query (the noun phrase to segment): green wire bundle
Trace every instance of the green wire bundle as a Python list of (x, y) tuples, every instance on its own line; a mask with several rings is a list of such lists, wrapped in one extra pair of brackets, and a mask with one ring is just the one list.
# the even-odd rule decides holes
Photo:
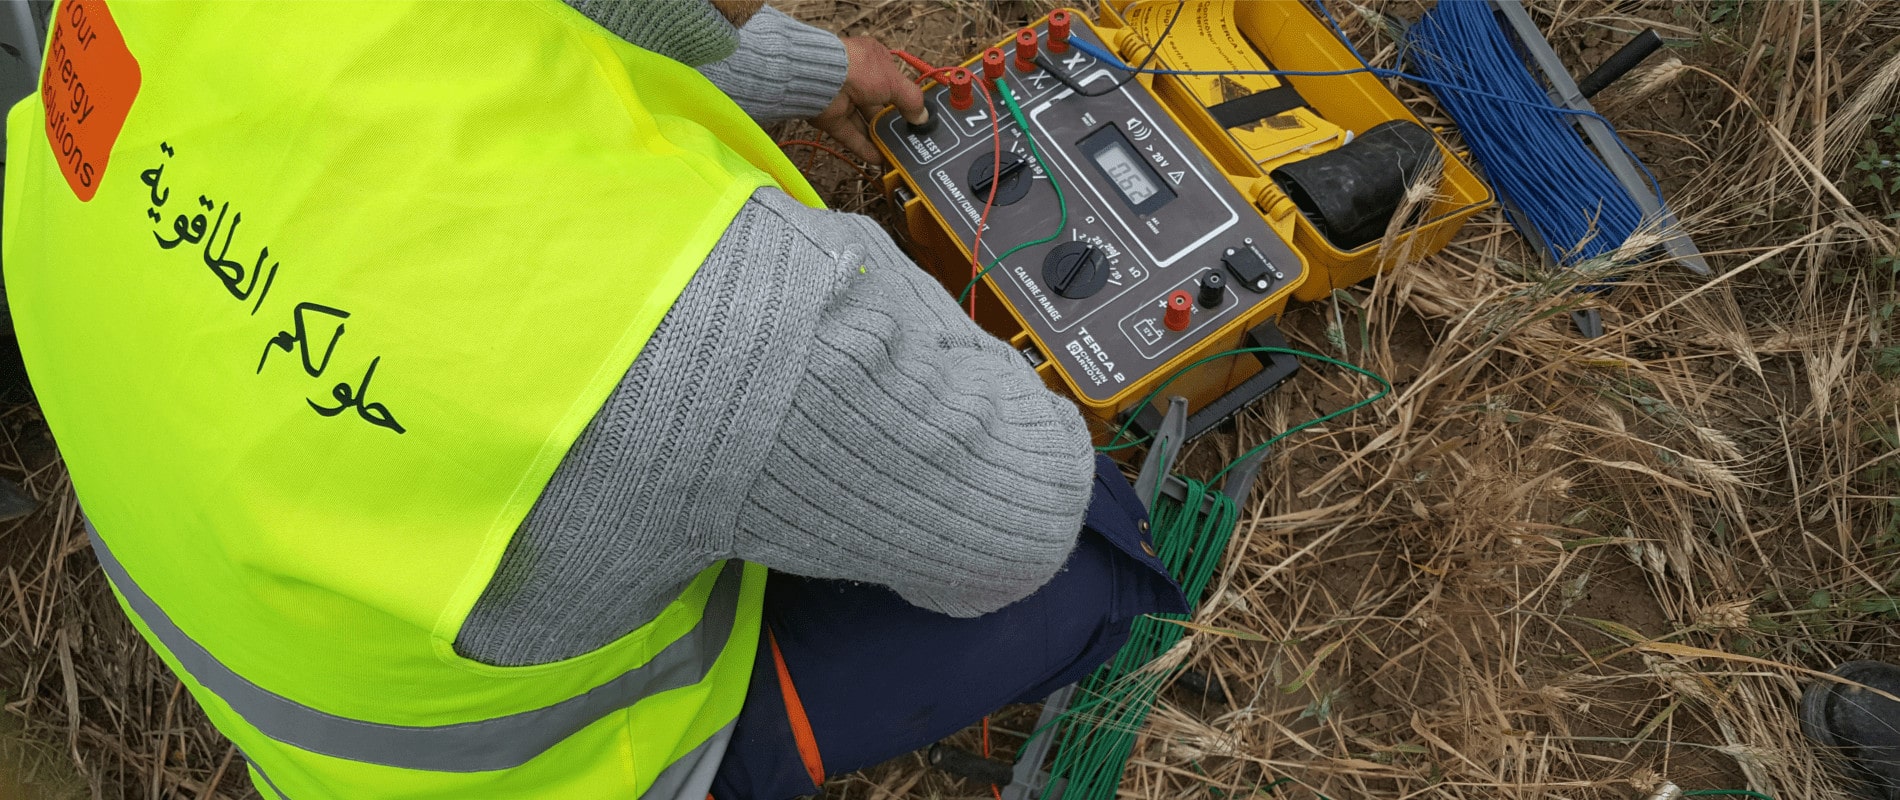
[[(1187, 620), (1189, 615), (1155, 615), (1135, 620), (1128, 642), (1113, 659), (1079, 683), (1070, 708), (1060, 719), (1049, 788), (1066, 779), (1063, 800), (1110, 800), (1117, 795), (1124, 766), (1132, 753), (1137, 734), (1152, 709), (1161, 685), (1174, 671), (1150, 669), (1148, 665), (1178, 644), (1188, 630), (1165, 620)], [(1187, 487), (1183, 501), (1160, 495), (1155, 502), (1151, 529), (1158, 558), (1181, 585), (1191, 607), (1199, 605), (1238, 521), (1238, 510), (1231, 498), (1196, 480), (1184, 479)], [(1213, 501), (1209, 514), (1198, 514), (1205, 498)]]

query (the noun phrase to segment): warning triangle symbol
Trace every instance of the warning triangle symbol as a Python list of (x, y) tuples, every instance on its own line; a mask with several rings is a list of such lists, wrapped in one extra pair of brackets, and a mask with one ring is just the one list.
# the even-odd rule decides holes
[(1184, 176), (1184, 171), (1169, 171), (1168, 175), (1172, 182), (1177, 185), (1180, 183)]

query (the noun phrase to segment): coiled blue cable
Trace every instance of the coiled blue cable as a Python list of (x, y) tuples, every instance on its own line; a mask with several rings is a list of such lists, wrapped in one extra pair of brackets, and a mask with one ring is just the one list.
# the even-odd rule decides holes
[[(1459, 127), (1466, 144), (1499, 194), (1510, 199), (1524, 218), (1514, 221), (1534, 229), (1559, 264), (1573, 264), (1603, 255), (1622, 245), (1646, 220), (1641, 208), (1562, 114), (1548, 106), (1545, 88), (1532, 76), (1484, 0), (1442, 0), (1409, 30), (1406, 62), (1414, 72), (1449, 87), (1433, 92)], [(1480, 86), (1489, 94), (1545, 102), (1543, 109), (1523, 103), (1499, 103), (1472, 91)]]
[[(1592, 117), (1615, 129), (1600, 113), (1556, 106), (1525, 66), (1485, 0), (1442, 0), (1408, 31), (1405, 61), (1411, 72), (1369, 66), (1333, 71), (1135, 69), (1078, 36), (1070, 44), (1095, 58), (1120, 69), (1155, 74), (1192, 75), (1251, 74), (1300, 77), (1323, 77), (1367, 73), (1427, 85), (1454, 119), (1470, 151), (1497, 195), (1508, 198), (1519, 212), (1512, 221), (1533, 229), (1558, 264), (1568, 265), (1588, 260), (1617, 248), (1646, 221), (1640, 207), (1566, 118), (1572, 115)], [(1336, 35), (1361, 63), (1367, 63), (1343, 33), (1322, 1), (1316, 4)], [(1663, 203), (1659, 184), (1619, 137), (1618, 144), (1647, 176), (1659, 203)]]

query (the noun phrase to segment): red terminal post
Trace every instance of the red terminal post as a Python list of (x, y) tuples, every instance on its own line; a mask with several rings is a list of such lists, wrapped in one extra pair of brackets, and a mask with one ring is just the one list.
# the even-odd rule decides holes
[(1185, 331), (1190, 326), (1193, 301), (1192, 296), (1185, 290), (1176, 290), (1168, 296), (1164, 318), (1164, 324), (1170, 331)]
[(992, 47), (985, 51), (981, 59), (984, 78), (989, 84), (993, 88), (998, 80), (1004, 77), (1006, 68), (1006, 59), (1003, 51), (999, 48)]
[(949, 88), (950, 106), (954, 109), (959, 111), (968, 110), (973, 106), (974, 98), (971, 73), (966, 69), (959, 66), (948, 71), (947, 76), (947, 81)]
[(1038, 35), (1034, 28), (1025, 28), (1018, 32), (1014, 66), (1018, 72), (1033, 72), (1037, 67), (1035, 60), (1038, 54)]
[(1051, 54), (1065, 53), (1069, 48), (1068, 40), (1071, 27), (1071, 16), (1067, 10), (1058, 9), (1050, 14), (1048, 22), (1048, 33), (1047, 48)]

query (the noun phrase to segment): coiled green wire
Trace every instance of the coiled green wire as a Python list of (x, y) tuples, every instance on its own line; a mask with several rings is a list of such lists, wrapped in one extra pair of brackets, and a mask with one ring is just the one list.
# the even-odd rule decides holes
[[(1188, 630), (1164, 620), (1188, 620), (1189, 614), (1143, 616), (1132, 624), (1129, 640), (1114, 658), (1079, 683), (1070, 708), (1054, 722), (1058, 738), (1050, 771), (1053, 780), (1067, 781), (1062, 797), (1078, 800), (1109, 800), (1116, 796), (1124, 766), (1160, 689), (1174, 670), (1148, 669), (1148, 665), (1178, 643)], [(1165, 496), (1158, 497), (1150, 525), (1157, 557), (1180, 583), (1191, 607), (1199, 604), (1238, 521), (1238, 510), (1232, 499), (1199, 481), (1186, 478), (1187, 492), (1180, 502)], [(1199, 514), (1204, 499), (1212, 502), (1209, 514)]]

